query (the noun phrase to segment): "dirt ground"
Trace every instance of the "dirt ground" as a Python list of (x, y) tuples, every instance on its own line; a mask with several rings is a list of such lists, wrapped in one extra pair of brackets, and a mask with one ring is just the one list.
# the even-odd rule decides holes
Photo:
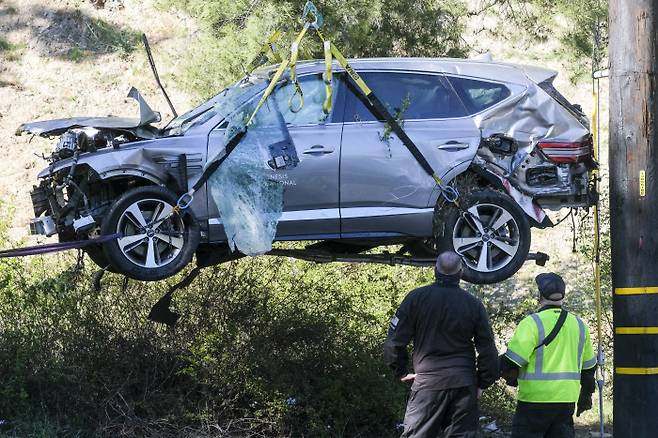
[[(0, 0), (0, 37), (11, 46), (0, 52), (0, 161), (5, 164), (0, 169), (0, 199), (15, 207), (11, 235), (17, 239), (25, 237), (32, 213), (29, 192), (36, 179), (36, 174), (47, 164), (39, 155), (50, 153), (55, 141), (25, 135), (18, 137), (13, 135), (20, 124), (29, 121), (87, 115), (103, 116), (110, 115), (135, 117), (138, 113), (136, 104), (125, 96), (132, 85), (136, 86), (154, 109), (161, 112), (164, 122), (172, 118), (169, 109), (157, 88), (147, 63), (139, 36), (142, 31), (148, 36), (160, 75), (176, 108), (183, 110), (190, 108), (191, 96), (175, 88), (175, 75), (180, 56), (195, 38), (195, 30), (189, 18), (154, 9), (152, 1), (103, 1), (104, 8), (96, 8), (90, 2), (46, 0)], [(131, 40), (130, 45), (120, 41), (127, 34)]]

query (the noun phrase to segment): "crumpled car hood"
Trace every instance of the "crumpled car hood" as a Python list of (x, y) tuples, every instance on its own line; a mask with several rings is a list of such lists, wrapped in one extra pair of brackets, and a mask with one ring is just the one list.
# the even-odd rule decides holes
[(130, 130), (140, 137), (145, 138), (155, 138), (156, 136), (153, 129), (141, 129), (153, 123), (161, 121), (159, 113), (152, 110), (136, 88), (132, 87), (127, 96), (136, 100), (139, 106), (140, 118), (115, 117), (111, 116), (107, 117), (78, 117), (40, 121), (25, 123), (19, 126), (16, 132), (16, 136), (25, 133), (37, 135), (44, 137), (59, 135), (72, 128), (81, 128), (85, 127), (113, 129)]

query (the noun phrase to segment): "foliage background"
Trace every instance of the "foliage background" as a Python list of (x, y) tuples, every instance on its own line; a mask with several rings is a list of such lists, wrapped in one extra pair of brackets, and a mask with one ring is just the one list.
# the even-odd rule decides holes
[[(330, 0), (316, 3), (323, 15), (325, 36), (338, 46), (345, 56), (354, 57), (375, 56), (462, 56), (466, 54), (461, 35), (464, 28), (465, 4), (459, 0), (447, 0), (439, 2), (432, 0), (420, 0), (411, 3), (405, 0), (354, 0), (340, 1)], [(173, 7), (198, 18), (204, 34), (197, 48), (189, 58), (183, 81), (195, 91), (206, 97), (210, 96), (223, 86), (243, 75), (242, 66), (249, 62), (267, 37), (276, 29), (286, 30), (286, 36), (278, 45), (283, 53), (289, 47), (295, 34), (301, 30), (300, 17), (305, 1), (265, 0), (254, 1), (242, 0), (237, 1), (227, 0), (210, 1), (200, 0), (161, 0), (160, 4), (162, 8)], [(314, 34), (309, 34), (301, 48), (306, 58), (322, 58), (322, 48)]]

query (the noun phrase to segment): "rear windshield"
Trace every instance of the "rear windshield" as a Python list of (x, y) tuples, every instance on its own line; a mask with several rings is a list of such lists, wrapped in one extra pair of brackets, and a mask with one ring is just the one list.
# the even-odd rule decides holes
[(551, 81), (545, 81), (538, 84), (540, 88), (544, 91), (566, 109), (580, 121), (582, 122), (585, 118), (585, 114), (577, 107), (572, 104), (556, 89)]

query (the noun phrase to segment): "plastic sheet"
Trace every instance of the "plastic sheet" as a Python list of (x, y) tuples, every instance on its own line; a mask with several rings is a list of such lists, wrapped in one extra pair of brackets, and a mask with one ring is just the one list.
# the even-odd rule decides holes
[[(260, 109), (251, 125), (237, 147), (213, 175), (208, 179), (208, 186), (211, 197), (218, 207), (229, 245), (232, 251), (238, 250), (244, 254), (252, 256), (263, 254), (271, 250), (277, 227), (283, 208), (284, 184), (275, 178), (277, 170), (294, 167), (299, 162), (296, 150), (274, 99), (268, 99), (267, 103)], [(253, 109), (254, 104), (250, 104), (231, 116), (223, 141), (225, 146), (238, 132), (246, 130), (245, 124)]]

